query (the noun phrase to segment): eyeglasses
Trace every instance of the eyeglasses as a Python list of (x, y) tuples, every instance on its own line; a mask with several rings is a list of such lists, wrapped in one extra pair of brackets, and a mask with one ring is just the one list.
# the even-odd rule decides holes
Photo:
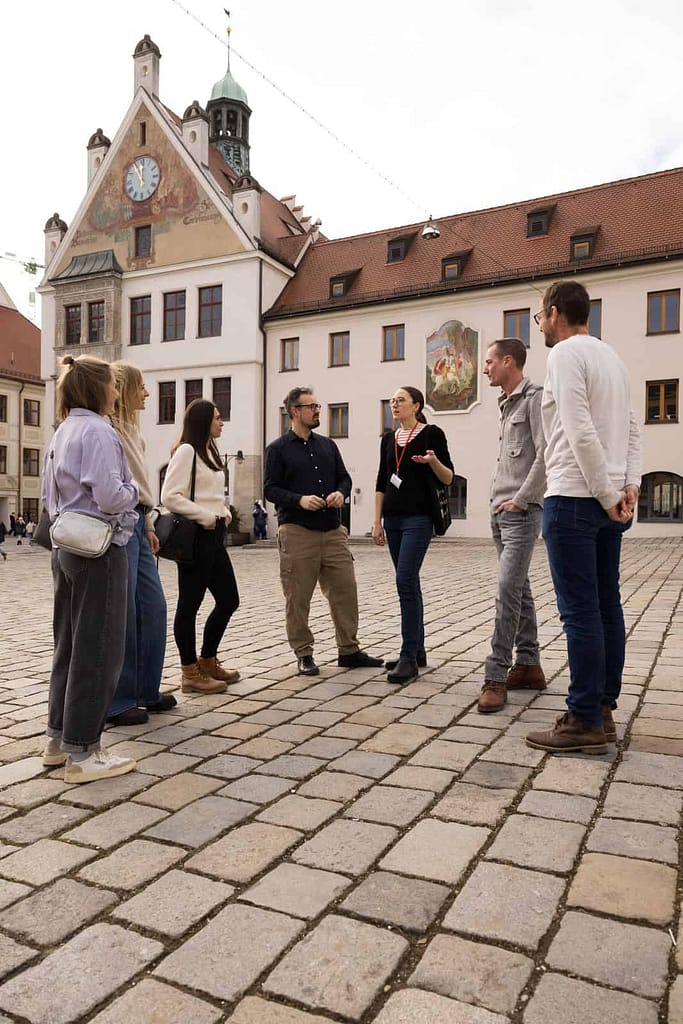
[(320, 411), (323, 407), (319, 404), (315, 403), (309, 403), (307, 404), (299, 404), (295, 406), (295, 408), (304, 409), (311, 409), (315, 411)]
[(533, 318), (536, 324), (536, 325), (540, 325), (540, 320), (544, 317), (545, 313), (545, 311), (541, 312), (538, 312), (534, 314)]
[(388, 401), (390, 405), (395, 405), (403, 403), (407, 401), (408, 400), (404, 397), (400, 397), (396, 398), (392, 398)]

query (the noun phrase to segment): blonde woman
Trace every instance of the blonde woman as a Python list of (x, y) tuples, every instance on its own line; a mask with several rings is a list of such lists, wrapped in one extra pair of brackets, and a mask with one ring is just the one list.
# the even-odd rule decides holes
[(149, 394), (145, 386), (142, 372), (135, 366), (125, 362), (113, 363), (118, 387), (118, 394), (112, 422), (119, 435), (130, 469), (139, 489), (138, 520), (126, 550), (128, 565), (127, 618), (124, 663), (107, 719), (109, 725), (132, 725), (147, 722), (149, 712), (167, 711), (178, 703), (172, 694), (160, 694), (160, 688), (166, 645), (167, 607), (154, 556), (159, 549), (150, 514), (154, 500), (148, 478), (145, 456), (145, 444), (139, 430), (139, 415)]

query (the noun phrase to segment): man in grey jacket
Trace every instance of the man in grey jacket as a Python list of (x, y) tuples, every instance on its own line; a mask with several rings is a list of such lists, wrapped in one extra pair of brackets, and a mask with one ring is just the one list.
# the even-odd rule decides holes
[[(541, 417), (542, 388), (523, 375), (527, 349), (518, 338), (506, 338), (495, 342), (487, 349), (483, 371), (492, 387), (500, 387), (500, 449), (490, 495), (491, 528), (499, 559), (499, 574), (495, 624), (490, 654), (485, 663), (485, 680), (478, 702), (479, 713), (495, 713), (505, 706), (508, 688), (527, 688), (542, 690), (547, 684), (540, 663), (535, 607), (528, 576), (529, 567), (535, 544), (540, 532), (545, 485), (544, 438)], [(512, 668), (513, 647), (516, 649), (516, 661)]]

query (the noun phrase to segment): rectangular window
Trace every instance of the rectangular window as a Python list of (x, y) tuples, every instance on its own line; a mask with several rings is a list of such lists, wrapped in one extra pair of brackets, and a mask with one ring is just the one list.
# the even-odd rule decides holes
[(203, 383), (202, 379), (185, 380), (185, 406), (186, 408), (192, 401), (203, 398)]
[(461, 261), (457, 259), (446, 259), (442, 261), (442, 281), (453, 280), (459, 277), (461, 272)]
[(3, 445), (0, 448), (0, 475), (5, 475), (7, 472), (7, 447)]
[(100, 343), (104, 341), (104, 301), (88, 302), (88, 343)]
[(222, 284), (217, 286), (203, 287), (199, 289), (199, 307), (198, 336), (202, 338), (220, 336), (222, 329)]
[(65, 306), (65, 345), (79, 345), (81, 332), (81, 309), (80, 304)]
[(281, 340), (281, 372), (290, 371), (299, 369), (299, 338), (287, 338)]
[(158, 386), (159, 403), (158, 424), (171, 424), (175, 423), (176, 404), (176, 389), (175, 382), (160, 382)]
[(404, 259), (407, 251), (407, 246), (408, 240), (404, 238), (405, 239), (395, 239), (388, 242), (387, 249), (387, 263), (399, 262)]
[(152, 230), (151, 225), (143, 225), (135, 228), (135, 258), (147, 257), (151, 255), (152, 247)]
[(226, 422), (230, 421), (231, 413), (231, 377), (213, 378), (213, 401), (220, 414), (222, 419)]
[(332, 298), (337, 297), (341, 297), (345, 295), (347, 286), (347, 277), (342, 277), (340, 278), (334, 278), (330, 279), (330, 288), (329, 293)]
[(349, 365), (350, 336), (349, 332), (330, 333), (329, 340), (329, 366), (336, 366)]
[(580, 261), (590, 259), (592, 255), (593, 240), (591, 239), (572, 240), (570, 258), (573, 261)]
[(281, 406), (279, 410), (279, 430), (281, 436), (288, 431), (290, 427), (290, 419), (285, 407)]
[(38, 477), (40, 474), (39, 462), (40, 458), (40, 453), (39, 449), (28, 449), (26, 447), (23, 451), (23, 475), (27, 477)]
[(549, 215), (548, 211), (533, 211), (527, 214), (527, 238), (543, 236), (548, 235), (549, 219)]
[(601, 337), (601, 313), (602, 303), (600, 299), (590, 300), (590, 311), (588, 323), (589, 334), (594, 337), (599, 338)]
[(520, 339), (528, 348), (530, 344), (530, 309), (523, 309), (513, 310), (504, 312), (504, 325), (503, 329), (504, 337), (509, 338), (515, 337)]
[(186, 291), (182, 290), (163, 294), (163, 341), (185, 340)]
[(7, 395), (0, 395), (0, 422), (7, 422)]
[(130, 345), (150, 344), (151, 331), (151, 296), (148, 295), (130, 299), (130, 315), (131, 319), (130, 332)]
[(679, 381), (677, 380), (653, 381), (646, 382), (646, 423), (678, 423), (678, 399)]
[(388, 400), (381, 400), (381, 434), (383, 434), (394, 429), (394, 424), (390, 401)]
[(382, 361), (404, 360), (405, 356), (405, 328), (404, 324), (383, 327)]
[(23, 516), (27, 524), (30, 520), (31, 521), (37, 524), (39, 513), (39, 499), (31, 499), (23, 498)]
[(680, 290), (669, 290), (658, 292), (648, 293), (647, 316), (647, 334), (676, 333), (680, 330)]
[(40, 427), (40, 401), (34, 400), (24, 399), (23, 406), (23, 411), (24, 425), (36, 427)]
[(147, 139), (146, 122), (144, 120), (139, 123), (139, 146), (145, 146)]
[(338, 438), (348, 437), (348, 421), (349, 409), (348, 404), (334, 404), (328, 406), (328, 436)]

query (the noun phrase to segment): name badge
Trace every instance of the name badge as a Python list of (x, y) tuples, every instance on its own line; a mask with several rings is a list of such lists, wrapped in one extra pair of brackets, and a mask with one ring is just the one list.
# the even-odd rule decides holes
[(401, 478), (395, 473), (392, 473), (390, 480), (391, 484), (398, 489), (401, 486), (402, 482)]

